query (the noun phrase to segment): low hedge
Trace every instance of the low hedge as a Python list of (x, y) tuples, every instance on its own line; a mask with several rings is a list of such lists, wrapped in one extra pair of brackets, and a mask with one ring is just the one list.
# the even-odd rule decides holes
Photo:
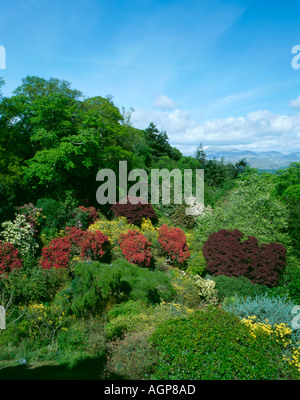
[(167, 380), (263, 380), (293, 379), (297, 374), (297, 370), (286, 362), (283, 362), (283, 345), (280, 341), (276, 341), (276, 337), (269, 335), (252, 336), (248, 327), (241, 323), (238, 317), (221, 309), (209, 307), (207, 311), (199, 311), (187, 318), (170, 321), (160, 326), (153, 334), (150, 339), (158, 356), (158, 360), (155, 371), (150, 379)]

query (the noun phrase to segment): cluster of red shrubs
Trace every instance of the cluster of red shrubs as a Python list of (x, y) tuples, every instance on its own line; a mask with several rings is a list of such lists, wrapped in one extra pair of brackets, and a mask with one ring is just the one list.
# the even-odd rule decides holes
[(163, 252), (169, 257), (171, 261), (180, 265), (184, 265), (190, 255), (190, 252), (186, 241), (186, 237), (183, 231), (179, 228), (169, 227), (164, 224), (158, 230), (159, 233), (158, 240)]
[(0, 276), (2, 275), (4, 276), (9, 273), (13, 270), (22, 268), (22, 259), (20, 259), (18, 249), (16, 248), (10, 243), (0, 241)]
[(151, 244), (144, 235), (135, 230), (130, 230), (126, 233), (120, 235), (118, 242), (120, 246), (122, 253), (128, 262), (132, 263), (141, 267), (150, 267), (152, 258), (150, 247), (151, 249)]
[(286, 248), (281, 244), (276, 243), (266, 244), (259, 244), (258, 240), (253, 236), (249, 236), (244, 241), (244, 235), (238, 230), (229, 231), (224, 229), (210, 235), (203, 247), (203, 254), (206, 260), (207, 266), (207, 271), (213, 275), (240, 276), (245, 276), (254, 283), (262, 284), (271, 287), (278, 285), (279, 276), (286, 265)]
[(141, 224), (143, 218), (150, 219), (152, 223), (155, 223), (157, 220), (156, 212), (150, 203), (145, 203), (142, 198), (131, 196), (127, 196), (127, 204), (122, 204), (118, 202), (112, 205), (111, 209), (113, 212), (115, 217), (126, 217), (128, 222), (132, 224), (139, 225)]
[(66, 236), (53, 239), (48, 246), (43, 248), (40, 263), (44, 269), (57, 268), (68, 268), (69, 266), (71, 257), (77, 254), (81, 256), (83, 260), (101, 261), (103, 257), (108, 255), (110, 248), (108, 237), (98, 230), (94, 232), (81, 230), (75, 227), (68, 227), (66, 230)]

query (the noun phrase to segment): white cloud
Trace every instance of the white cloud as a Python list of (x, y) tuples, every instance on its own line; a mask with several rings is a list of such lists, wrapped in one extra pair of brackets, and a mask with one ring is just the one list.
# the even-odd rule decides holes
[(195, 121), (188, 111), (176, 109), (171, 111), (149, 111), (142, 109), (137, 109), (132, 116), (132, 124), (138, 128), (143, 129), (152, 122), (161, 130), (166, 131), (171, 145), (175, 146), (186, 153), (192, 154), (199, 143), (204, 145), (215, 146), (223, 145), (245, 149), (252, 149), (257, 151), (274, 150), (286, 152), (300, 151), (300, 113), (293, 115), (285, 115), (275, 114), (267, 110), (260, 110), (238, 117), (219, 118), (203, 121)]
[(170, 110), (175, 108), (176, 106), (175, 102), (171, 99), (165, 95), (158, 95), (155, 100), (154, 102), (154, 106), (161, 109), (166, 110)]
[(300, 95), (296, 98), (298, 99), (292, 100), (290, 102), (290, 106), (294, 108), (300, 108)]

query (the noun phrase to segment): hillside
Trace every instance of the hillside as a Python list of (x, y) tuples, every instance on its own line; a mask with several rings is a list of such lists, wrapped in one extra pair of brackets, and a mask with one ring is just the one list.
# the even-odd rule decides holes
[(229, 161), (234, 163), (244, 158), (248, 161), (249, 165), (254, 168), (266, 170), (275, 170), (283, 168), (287, 168), (291, 162), (300, 162), (300, 152), (296, 152), (287, 154), (275, 151), (257, 152), (247, 150), (229, 149), (224, 150), (220, 147), (207, 147), (205, 150), (208, 159), (215, 159), (219, 160), (223, 157), (225, 161)]

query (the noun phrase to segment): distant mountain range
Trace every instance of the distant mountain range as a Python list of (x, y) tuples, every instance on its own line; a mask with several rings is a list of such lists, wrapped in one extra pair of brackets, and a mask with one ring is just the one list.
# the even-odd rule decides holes
[(208, 159), (213, 159), (215, 158), (220, 161), (223, 156), (225, 162), (228, 161), (234, 163), (244, 158), (245, 158), (251, 167), (264, 170), (275, 170), (284, 168), (288, 167), (291, 162), (300, 162), (300, 152), (296, 152), (288, 154), (283, 153), (275, 151), (259, 152), (249, 151), (247, 150), (229, 149), (224, 150), (224, 149), (216, 147), (207, 147), (205, 150)]

